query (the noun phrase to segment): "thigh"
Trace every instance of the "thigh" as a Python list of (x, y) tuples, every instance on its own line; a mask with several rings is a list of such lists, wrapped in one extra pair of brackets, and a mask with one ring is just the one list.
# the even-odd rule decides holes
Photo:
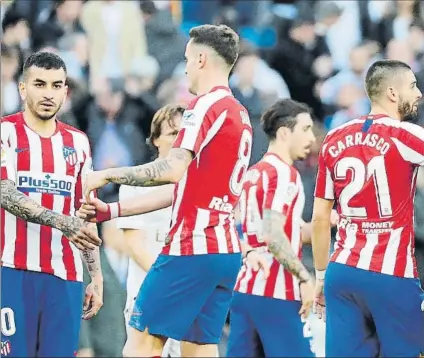
[(314, 357), (311, 348), (312, 340), (312, 336), (309, 323), (302, 320), (298, 313), (300, 309), (300, 302), (296, 301), (286, 301), (272, 298), (257, 296), (251, 296), (254, 300), (251, 308), (252, 312), (252, 316), (258, 331), (260, 339), (262, 343), (266, 357)]
[(41, 319), (39, 333), (39, 342), (38, 357), (71, 357), (78, 349), (79, 336), (82, 312), (83, 286), (82, 282), (70, 281), (66, 281), (53, 275), (43, 274), (39, 274), (45, 276), (46, 281), (44, 305), (41, 314)]
[(225, 323), (230, 307), (233, 296), (233, 291), (237, 278), (241, 263), (241, 256), (238, 254), (225, 254), (221, 255), (208, 255), (207, 260), (208, 261), (207, 270), (213, 273), (210, 277), (210, 282), (212, 286), (212, 291), (201, 309), (188, 333), (184, 336), (184, 340), (195, 343), (210, 344), (218, 344), (220, 340)]
[(264, 356), (261, 354), (262, 349), (256, 328), (250, 317), (250, 309), (247, 302), (249, 299), (250, 295), (235, 292), (230, 311), (230, 328), (226, 356), (229, 357), (257, 357)]
[(139, 331), (143, 331), (147, 328), (150, 334), (180, 340), (186, 335), (193, 323), (217, 285), (209, 267), (207, 255), (189, 256), (177, 256), (159, 255), (143, 282), (135, 303), (129, 325)]
[(33, 289), (36, 282), (32, 281), (28, 276), (29, 272), (5, 267), (1, 267), (1, 356), (28, 357), (35, 356), (36, 350), (38, 319), (38, 301)]
[(362, 274), (367, 272), (362, 270), (353, 268), (339, 264), (331, 263), (327, 270), (324, 289), (326, 301), (326, 356), (331, 357), (374, 357), (379, 355), (379, 346), (374, 324), (371, 314), (367, 306), (364, 302), (361, 293), (355, 289), (364, 283), (362, 283)]
[(383, 356), (388, 357), (408, 356), (413, 357), (417, 357), (420, 353), (424, 353), (424, 293), (420, 286), (419, 279), (408, 279), (378, 274), (374, 274), (375, 278), (374, 293), (370, 298), (371, 304), (371, 309), (375, 322)]

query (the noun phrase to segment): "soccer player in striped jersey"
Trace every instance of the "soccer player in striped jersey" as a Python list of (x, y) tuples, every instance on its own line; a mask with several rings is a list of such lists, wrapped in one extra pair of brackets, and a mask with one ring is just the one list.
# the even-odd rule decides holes
[(40, 52), (31, 55), (24, 64), (23, 81), (18, 85), (25, 107), (23, 111), (1, 119), (1, 238), (1, 341), (8, 341), (10, 355), (24, 357), (46, 356), (57, 357), (70, 357), (78, 348), (79, 330), (83, 308), (82, 300), (83, 274), (80, 251), (90, 273), (92, 280), (86, 291), (84, 318), (88, 319), (94, 316), (102, 305), (103, 284), (98, 249), (100, 243), (95, 226), (83, 224), (74, 214), (80, 204), (83, 183), (88, 172), (92, 170), (90, 147), (87, 137), (80, 131), (57, 120), (57, 114), (66, 96), (66, 67), (61, 58), (52, 53)]
[[(130, 258), (129, 261), (127, 283), (127, 298), (125, 310), (125, 319), (127, 327), (132, 314), (135, 301), (142, 283), (148, 271), (162, 250), (168, 230), (171, 217), (171, 207), (144, 214), (118, 218), (117, 223), (118, 229), (122, 229), (126, 244), (127, 252)], [(184, 112), (184, 107), (177, 105), (166, 105), (156, 112), (151, 124), (151, 131), (149, 139), (149, 144), (157, 153), (157, 160), (163, 159), (167, 156), (179, 130), (181, 119)], [(119, 201), (130, 200), (134, 200), (137, 196), (154, 191), (154, 188), (122, 185), (120, 188), (119, 197)], [(166, 344), (162, 356), (180, 357), (180, 343), (174, 339), (169, 339)], [(174, 189), (174, 184), (167, 184), (170, 188)]]
[[(372, 105), (370, 114), (351, 121), (329, 132), (321, 147), (313, 213), (313, 229), (312, 244), (317, 278), (315, 306), (319, 315), (326, 317), (326, 355), (341, 357), (417, 357), (424, 352), (424, 293), (420, 285), (414, 253), (414, 198), (418, 167), (424, 165), (424, 129), (404, 120), (416, 114), (418, 102), (422, 95), (417, 86), (417, 81), (409, 66), (401, 61), (381, 60), (371, 65), (366, 75), (365, 86)], [(334, 251), (329, 265), (328, 258), (330, 237), (329, 222), (330, 212), (335, 200), (340, 218)]]
[[(241, 249), (235, 227), (233, 211), (238, 201), (251, 155), (252, 129), (247, 111), (234, 97), (228, 87), (228, 76), (237, 58), (239, 50), (239, 39), (237, 34), (227, 26), (204, 25), (191, 29), (186, 52), (186, 69), (191, 92), (197, 96), (189, 105), (184, 114), (180, 131), (167, 157), (141, 166), (126, 168), (117, 168), (89, 174), (84, 192), (86, 197), (92, 190), (111, 182), (136, 186), (156, 186), (176, 182), (174, 199), (168, 196), (167, 206), (173, 203), (171, 225), (164, 248), (146, 277), (136, 301), (131, 319), (127, 343), (124, 349), (124, 356), (160, 356), (167, 337), (182, 341), (182, 356), (216, 356), (217, 347), (232, 298), (232, 294), (241, 262)], [(159, 194), (153, 202), (158, 210), (161, 199)]]
[[(305, 198), (300, 174), (293, 165), (295, 160), (302, 160), (306, 158), (315, 140), (310, 109), (305, 105), (290, 99), (278, 101), (262, 115), (262, 126), (270, 141), (268, 150), (264, 157), (248, 171), (239, 204), (245, 250), (247, 257), (239, 274), (230, 314), (230, 332), (227, 353), (227, 357), (312, 357), (310, 337), (312, 336), (310, 328), (306, 321), (313, 299), (313, 286), (310, 275), (300, 260), (302, 243), (302, 216)], [(258, 261), (258, 256), (262, 257), (270, 267), (268, 272), (256, 269), (253, 261)]]

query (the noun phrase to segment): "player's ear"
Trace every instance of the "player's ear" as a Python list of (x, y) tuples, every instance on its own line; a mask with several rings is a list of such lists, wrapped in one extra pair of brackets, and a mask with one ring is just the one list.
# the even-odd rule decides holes
[(397, 101), (399, 96), (397, 90), (393, 87), (387, 87), (386, 92), (387, 97), (391, 100), (389, 101), (395, 102)]
[(26, 87), (24, 82), (20, 81), (22, 82), (19, 82), (19, 93), (22, 100), (23, 101), (25, 101), (27, 97)]
[(198, 68), (200, 69), (204, 67), (206, 63), (207, 58), (207, 54), (204, 52), (199, 52), (198, 57)]
[(280, 127), (279, 127), (276, 133), (276, 138), (283, 141), (287, 140), (287, 139), (289, 128), (282, 126)]
[(68, 96), (69, 86), (67, 85), (63, 86), (65, 87), (65, 92), (63, 100), (61, 105), (65, 105), (63, 104), (65, 103)]

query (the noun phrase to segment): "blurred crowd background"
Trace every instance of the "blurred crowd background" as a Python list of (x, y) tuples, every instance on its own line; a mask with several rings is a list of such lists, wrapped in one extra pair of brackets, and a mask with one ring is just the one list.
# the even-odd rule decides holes
[[(290, 98), (307, 103), (314, 111), (318, 141), (311, 156), (303, 162), (296, 164), (302, 174), (307, 198), (304, 215), (307, 222), (311, 217), (318, 148), (328, 130), (366, 113), (370, 109), (363, 85), (364, 73), (372, 62), (382, 57), (407, 62), (416, 74), (419, 86), (424, 93), (424, 2), (417, 0), (347, 0), (341, 1), (315, 0), (158, 0), (111, 1), (53, 0), (1, 0), (2, 33), (1, 40), (1, 114), (6, 115), (22, 109), (17, 83), (20, 79), (23, 61), (31, 52), (42, 50), (56, 52), (66, 61), (69, 77), (69, 97), (60, 114), (60, 119), (86, 132), (91, 142), (95, 169), (141, 164), (152, 158), (146, 143), (153, 114), (160, 106), (170, 103), (187, 104), (193, 96), (188, 93), (184, 65), (184, 51), (189, 29), (193, 26), (206, 23), (224, 23), (235, 29), (243, 39), (241, 53), (230, 79), (233, 94), (248, 108), (254, 129), (253, 163), (260, 159), (267, 147), (267, 141), (259, 123), (261, 112), (276, 99)], [(122, 247), (120, 233), (112, 222), (101, 227), (104, 244), (101, 251), (105, 282), (104, 307), (95, 319), (83, 323), (80, 356), (120, 356), (125, 339), (124, 315), (127, 258)], [(416, 213), (416, 251), (422, 276), (424, 268), (424, 176), (422, 172), (417, 182)], [(118, 186), (108, 185), (98, 194), (106, 201), (118, 200)], [(305, 246), (305, 263), (312, 268), (311, 249)], [(424, 106), (420, 107), (419, 123), (424, 126)]]

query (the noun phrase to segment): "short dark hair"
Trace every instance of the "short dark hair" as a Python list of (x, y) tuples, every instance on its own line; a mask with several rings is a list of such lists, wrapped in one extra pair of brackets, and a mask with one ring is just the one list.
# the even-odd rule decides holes
[(368, 96), (371, 101), (372, 101), (379, 97), (382, 93), (384, 89), (384, 83), (396, 76), (401, 72), (406, 71), (410, 71), (411, 67), (407, 64), (401, 61), (393, 60), (380, 60), (373, 63), (369, 68), (366, 75), (365, 82), (365, 89)]
[(276, 102), (268, 109), (264, 112), (261, 118), (261, 122), (263, 130), (267, 135), (270, 140), (275, 140), (277, 131), (280, 127), (284, 127), (292, 129), (296, 126), (297, 122), (297, 118), (296, 118), (299, 114), (306, 113), (311, 114), (312, 112), (311, 108), (307, 105), (296, 101), (291, 99), (283, 99)]
[(225, 25), (202, 25), (200, 26), (194, 27), (190, 30), (189, 35), (193, 43), (207, 46), (213, 49), (225, 61), (228, 66), (232, 67), (236, 61), (239, 53), (239, 37), (234, 30)]
[(54, 69), (58, 69), (62, 68), (67, 75), (67, 69), (65, 64), (61, 57), (51, 52), (37, 52), (30, 55), (25, 62), (23, 68), (23, 73), (25, 77), (29, 68), (34, 67), (40, 68), (48, 70)]

